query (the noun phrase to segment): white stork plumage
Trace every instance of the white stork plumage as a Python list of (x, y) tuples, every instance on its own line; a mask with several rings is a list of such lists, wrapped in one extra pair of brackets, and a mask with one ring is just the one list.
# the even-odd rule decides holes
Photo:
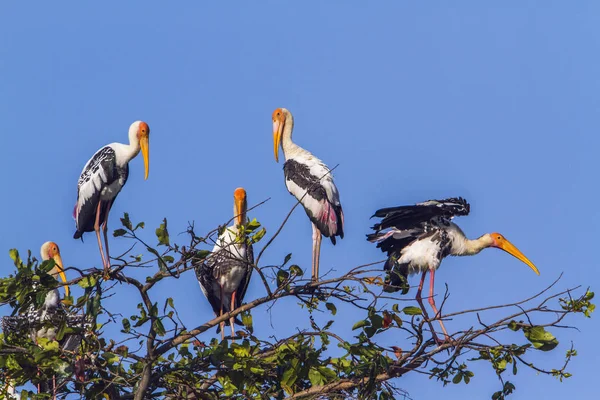
[[(460, 228), (450, 220), (455, 216), (468, 215), (471, 206), (462, 198), (450, 198), (443, 200), (431, 200), (411, 206), (403, 206), (380, 209), (373, 215), (383, 219), (372, 227), (376, 232), (366, 236), (369, 241), (376, 243), (378, 247), (389, 256), (384, 268), (390, 273), (383, 290), (391, 292), (406, 288), (406, 279), (409, 274), (422, 273), (416, 297), (427, 319), (427, 315), (423, 306), (421, 294), (426, 273), (430, 271), (430, 285), (429, 302), (438, 319), (439, 313), (434, 300), (434, 285), (435, 273), (444, 258), (449, 255), (458, 256), (474, 255), (489, 247), (502, 249), (528, 265), (539, 276), (539, 271), (533, 263), (528, 259), (511, 243), (499, 233), (487, 233), (474, 240), (468, 239)], [(447, 341), (450, 339), (442, 321), (438, 320)], [(432, 328), (433, 339), (439, 341)]]
[(334, 182), (331, 170), (318, 158), (292, 141), (292, 134), (294, 122), (291, 112), (284, 108), (279, 108), (274, 111), (272, 116), (275, 159), (278, 163), (278, 153), (280, 144), (285, 158), (284, 169), (285, 182), (288, 190), (302, 205), (312, 223), (313, 231), (312, 280), (319, 280), (319, 264), (322, 235), (329, 238), (335, 246), (337, 235), (343, 240), (344, 234), (344, 217), (338, 190)]
[[(247, 224), (247, 204), (246, 191), (242, 188), (237, 188), (234, 192), (234, 224), (225, 229), (218, 238), (210, 256), (205, 261), (196, 266), (195, 271), (201, 289), (211, 305), (216, 316), (220, 316), (237, 308), (241, 305), (251, 277), (254, 261), (253, 249), (244, 233), (243, 226)], [(233, 317), (229, 321), (233, 338), (235, 333)], [(220, 324), (221, 339), (224, 339), (224, 333), (225, 321)], [(235, 323), (242, 324), (239, 320), (235, 318)]]
[[(107, 232), (107, 224), (109, 212), (118, 194), (126, 183), (129, 172), (128, 163), (141, 151), (143, 156), (145, 168), (145, 179), (148, 179), (149, 165), (149, 136), (150, 130), (147, 123), (140, 121), (136, 121), (129, 127), (129, 144), (112, 143), (99, 149), (86, 164), (80, 176), (78, 183), (78, 193), (73, 215), (76, 221), (76, 231), (74, 235), (75, 239), (81, 238), (83, 233), (95, 231), (106, 277), (110, 275), (110, 259)], [(106, 256), (103, 250), (100, 235), (100, 225), (103, 230), (106, 249)]]

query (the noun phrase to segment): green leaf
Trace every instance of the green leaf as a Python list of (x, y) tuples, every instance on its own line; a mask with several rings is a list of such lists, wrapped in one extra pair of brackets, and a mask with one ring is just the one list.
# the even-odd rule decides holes
[(367, 320), (362, 320), (357, 322), (353, 325), (352, 330), (355, 330), (363, 327), (371, 325), (369, 324), (371, 323)]
[(129, 333), (130, 331), (131, 326), (130, 322), (127, 318), (123, 318), (122, 321), (123, 329), (123, 333)]
[(407, 315), (422, 315), (422, 311), (419, 307), (413, 306), (407, 306), (402, 309), (402, 313), (403, 312)]
[(124, 229), (115, 229), (113, 233), (113, 237), (118, 237), (123, 236), (128, 232)]
[(164, 326), (161, 320), (160, 319), (156, 319), (154, 322), (154, 329), (158, 336), (164, 336), (166, 333)]
[(452, 381), (455, 385), (456, 384), (460, 383), (463, 377), (462, 373), (458, 372), (454, 377)]
[(251, 241), (253, 244), (258, 242), (264, 237), (266, 233), (266, 229), (264, 227), (261, 229), (255, 234), (251, 237)]
[(251, 232), (257, 229), (261, 226), (259, 222), (258, 222), (255, 217), (253, 220), (247, 223), (246, 228), (247, 231)]
[(86, 288), (92, 287), (96, 285), (97, 281), (95, 277), (92, 275), (86, 275), (88, 276), (84, 276), (78, 283), (79, 286), (85, 289)]
[(245, 327), (248, 331), (252, 333), (253, 331), (253, 321), (252, 316), (250, 311), (249, 310), (241, 313), (242, 322)]
[(145, 228), (145, 223), (143, 222), (139, 222), (136, 226), (134, 230), (134, 231), (140, 228), (143, 229)]
[(337, 310), (336, 306), (332, 303), (328, 303), (330, 302), (326, 303), (326, 308), (333, 314), (331, 315), (336, 315), (337, 311)]
[(559, 343), (557, 339), (549, 332), (545, 330), (542, 326), (536, 326), (532, 327), (528, 327), (523, 329), (525, 336), (533, 345), (537, 349), (544, 351), (549, 351), (555, 348)]
[(170, 244), (169, 236), (167, 228), (167, 220), (165, 217), (159, 228), (157, 228), (155, 232), (159, 242), (158, 245), (162, 245), (169, 246)]
[(309, 380), (313, 386), (320, 386), (324, 384), (323, 378), (320, 372), (314, 368), (310, 368), (308, 375), (309, 379)]
[(280, 269), (277, 273), (277, 280), (278, 286), (280, 286), (285, 282), (287, 281), (289, 277), (289, 273), (286, 271), (282, 269)]
[(10, 249), (9, 251), (9, 255), (12, 260), (16, 263), (19, 258), (19, 254), (18, 250), (14, 249)]
[(520, 328), (516, 321), (512, 320), (511, 320), (509, 324), (506, 326), (510, 329), (514, 331), (518, 331)]
[(124, 217), (120, 219), (123, 226), (128, 229), (131, 230), (132, 230), (132, 226), (131, 222), (129, 218), (129, 214), (128, 213), (124, 213)]
[(297, 265), (294, 264), (290, 266), (289, 270), (292, 275), (297, 276), (302, 276), (303, 274), (303, 270)]

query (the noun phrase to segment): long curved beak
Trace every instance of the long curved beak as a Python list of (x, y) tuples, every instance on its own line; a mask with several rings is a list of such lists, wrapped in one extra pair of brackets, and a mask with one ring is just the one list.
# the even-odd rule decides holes
[(149, 173), (149, 138), (146, 136), (140, 139), (140, 143), (141, 151), (143, 156), (145, 171), (145, 181), (148, 177)]
[(236, 224), (239, 226), (243, 225), (245, 221), (246, 217), (247, 206), (246, 195), (238, 197), (236, 195), (234, 203), (235, 205)]
[(505, 239), (499, 243), (497, 247), (505, 251), (521, 261), (526, 264), (538, 275), (541, 275), (537, 267), (517, 248), (511, 243)]
[(278, 153), (283, 129), (283, 125), (284, 125), (282, 121), (274, 121), (273, 124), (273, 133), (274, 149), (274, 153), (276, 161), (277, 163), (278, 161)]
[[(55, 263), (55, 269), (58, 274), (63, 282), (64, 283), (68, 282), (67, 281), (66, 274), (65, 276), (64, 269), (62, 259), (60, 255), (61, 254), (57, 254), (53, 256), (53, 259)], [(68, 286), (64, 286), (65, 291), (65, 295), (66, 297), (70, 296), (70, 290)]]

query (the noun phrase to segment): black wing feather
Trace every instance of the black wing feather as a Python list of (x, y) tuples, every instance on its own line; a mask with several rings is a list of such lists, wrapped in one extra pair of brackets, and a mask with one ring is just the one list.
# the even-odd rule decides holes
[(427, 222), (437, 217), (448, 219), (458, 216), (468, 215), (470, 211), (470, 204), (464, 199), (459, 197), (440, 200), (431, 200), (414, 205), (385, 208), (379, 210), (372, 216), (382, 218), (381, 222), (374, 225), (372, 229), (378, 231), (392, 227), (401, 230), (413, 228), (422, 223)]
[[(116, 160), (116, 155), (114, 149), (109, 146), (105, 146), (94, 154), (84, 168), (78, 182), (78, 191), (75, 218), (76, 218), (76, 231), (73, 238), (79, 239), (86, 232), (90, 232), (94, 231), (97, 209), (102, 190), (116, 180), (122, 178), (125, 183), (129, 173), (127, 164), (122, 170), (117, 167)], [(99, 220), (104, 221), (109, 204), (104, 204), (101, 208)], [(99, 173), (102, 169), (103, 174)]]

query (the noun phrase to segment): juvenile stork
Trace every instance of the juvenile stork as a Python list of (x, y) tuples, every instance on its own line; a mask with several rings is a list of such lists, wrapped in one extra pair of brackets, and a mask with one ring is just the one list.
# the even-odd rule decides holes
[[(140, 121), (136, 121), (129, 127), (129, 144), (112, 143), (99, 149), (86, 164), (79, 178), (77, 200), (73, 213), (76, 223), (76, 231), (73, 237), (77, 239), (81, 238), (83, 233), (95, 231), (106, 277), (110, 275), (110, 259), (107, 232), (107, 225), (109, 212), (118, 194), (126, 183), (129, 172), (128, 163), (141, 151), (143, 156), (145, 169), (145, 179), (148, 179), (149, 165), (149, 136), (150, 130), (147, 123)], [(100, 225), (103, 229), (106, 254), (104, 253), (100, 236)]]
[[(461, 197), (442, 200), (431, 200), (411, 206), (402, 206), (380, 209), (373, 215), (383, 219), (371, 228), (376, 232), (366, 236), (370, 242), (377, 243), (377, 247), (389, 255), (384, 267), (389, 273), (384, 290), (388, 292), (394, 292), (404, 287), (409, 274), (422, 273), (416, 299), (423, 310), (425, 316), (428, 320), (423, 304), (421, 294), (426, 274), (430, 271), (430, 282), (429, 303), (438, 319), (440, 315), (434, 300), (434, 287), (435, 273), (444, 258), (449, 255), (458, 256), (476, 255), (485, 248), (494, 247), (506, 251), (529, 266), (539, 276), (539, 271), (533, 263), (528, 259), (511, 243), (499, 233), (488, 233), (474, 240), (468, 239), (460, 228), (450, 220), (455, 216), (468, 215), (471, 206)], [(446, 340), (450, 339), (442, 321), (438, 320)], [(432, 333), (436, 342), (440, 342), (432, 328)]]
[[(196, 266), (195, 271), (201, 289), (208, 300), (216, 316), (220, 316), (236, 309), (241, 305), (251, 277), (254, 260), (252, 245), (248, 243), (243, 226), (247, 224), (247, 204), (246, 191), (242, 188), (237, 188), (234, 192), (234, 224), (226, 228), (218, 238), (211, 254), (206, 261)], [(222, 340), (225, 336), (224, 331), (225, 323), (223, 320), (218, 329), (221, 333)], [(233, 316), (229, 321), (233, 338), (235, 336), (234, 321)], [(235, 323), (242, 324), (240, 320), (235, 318)]]
[(319, 263), (322, 236), (329, 237), (334, 246), (338, 235), (342, 240), (344, 236), (344, 217), (338, 190), (334, 182), (331, 170), (320, 160), (306, 150), (295, 144), (292, 140), (292, 134), (294, 122), (291, 112), (284, 108), (278, 108), (272, 113), (274, 148), (275, 158), (278, 163), (278, 155), (280, 144), (285, 157), (284, 172), (286, 186), (288, 190), (302, 205), (312, 224), (313, 234), (312, 269), (312, 279), (316, 281), (319, 276)]

